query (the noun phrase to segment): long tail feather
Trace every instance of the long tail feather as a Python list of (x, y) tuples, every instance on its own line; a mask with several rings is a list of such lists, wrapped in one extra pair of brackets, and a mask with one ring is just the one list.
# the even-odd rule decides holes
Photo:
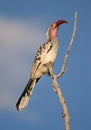
[(18, 100), (17, 104), (16, 105), (17, 110), (20, 111), (27, 106), (28, 103), (33, 91), (35, 85), (37, 81), (37, 79), (32, 80), (30, 79), (27, 84), (19, 99)]

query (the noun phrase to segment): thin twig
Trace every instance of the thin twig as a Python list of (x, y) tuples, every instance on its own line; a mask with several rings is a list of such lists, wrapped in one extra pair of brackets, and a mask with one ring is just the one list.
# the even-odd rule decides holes
[(53, 80), (53, 84), (52, 85), (54, 90), (57, 94), (61, 105), (63, 110), (62, 115), (64, 119), (65, 123), (65, 130), (70, 130), (70, 117), (68, 111), (68, 109), (66, 105), (66, 102), (61, 90), (57, 81), (58, 78), (62, 76), (66, 69), (66, 65), (69, 54), (70, 51), (72, 46), (76, 31), (76, 26), (77, 16), (77, 12), (75, 12), (74, 21), (74, 27), (72, 35), (71, 40), (69, 44), (68, 48), (66, 52), (66, 54), (64, 58), (64, 62), (61, 70), (58, 75), (55, 75), (53, 72), (52, 68), (50, 66), (49, 71), (51, 76)]
[(62, 68), (60, 72), (57, 76), (57, 78), (61, 77), (64, 73), (66, 69), (66, 65), (69, 54), (70, 51), (72, 47), (73, 42), (76, 32), (76, 28), (77, 16), (77, 12), (75, 12), (74, 21), (74, 27), (71, 39), (67, 50), (66, 53), (63, 64)]

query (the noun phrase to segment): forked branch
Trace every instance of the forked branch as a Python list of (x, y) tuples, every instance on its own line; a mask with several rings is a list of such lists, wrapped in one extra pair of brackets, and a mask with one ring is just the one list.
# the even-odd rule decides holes
[(62, 115), (63, 119), (64, 117), (65, 126), (65, 130), (70, 130), (70, 117), (68, 111), (68, 110), (65, 99), (60, 88), (58, 83), (57, 80), (59, 78), (63, 75), (66, 69), (66, 66), (69, 54), (72, 47), (73, 42), (76, 32), (76, 28), (77, 16), (77, 12), (75, 12), (74, 21), (74, 27), (72, 35), (68, 48), (66, 52), (66, 56), (65, 54), (63, 65), (61, 70), (56, 76), (54, 73), (52, 68), (50, 66), (49, 68), (49, 72), (53, 80), (53, 84), (52, 85), (54, 90), (57, 94), (61, 105), (63, 110)]

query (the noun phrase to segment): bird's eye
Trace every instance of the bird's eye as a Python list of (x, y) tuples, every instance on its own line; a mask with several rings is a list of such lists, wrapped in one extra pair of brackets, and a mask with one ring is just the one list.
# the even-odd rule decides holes
[(55, 28), (56, 26), (54, 22), (52, 25), (51, 23), (51, 28)]
[(51, 24), (51, 28), (53, 28), (53, 24)]

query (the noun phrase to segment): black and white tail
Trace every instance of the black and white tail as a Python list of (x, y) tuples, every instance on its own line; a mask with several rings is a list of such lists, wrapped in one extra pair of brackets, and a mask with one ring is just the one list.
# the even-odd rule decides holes
[(33, 79), (33, 80), (30, 79), (27, 84), (25, 88), (18, 101), (16, 105), (17, 110), (20, 111), (27, 106), (28, 103), (33, 91), (35, 85), (37, 81), (37, 79)]

